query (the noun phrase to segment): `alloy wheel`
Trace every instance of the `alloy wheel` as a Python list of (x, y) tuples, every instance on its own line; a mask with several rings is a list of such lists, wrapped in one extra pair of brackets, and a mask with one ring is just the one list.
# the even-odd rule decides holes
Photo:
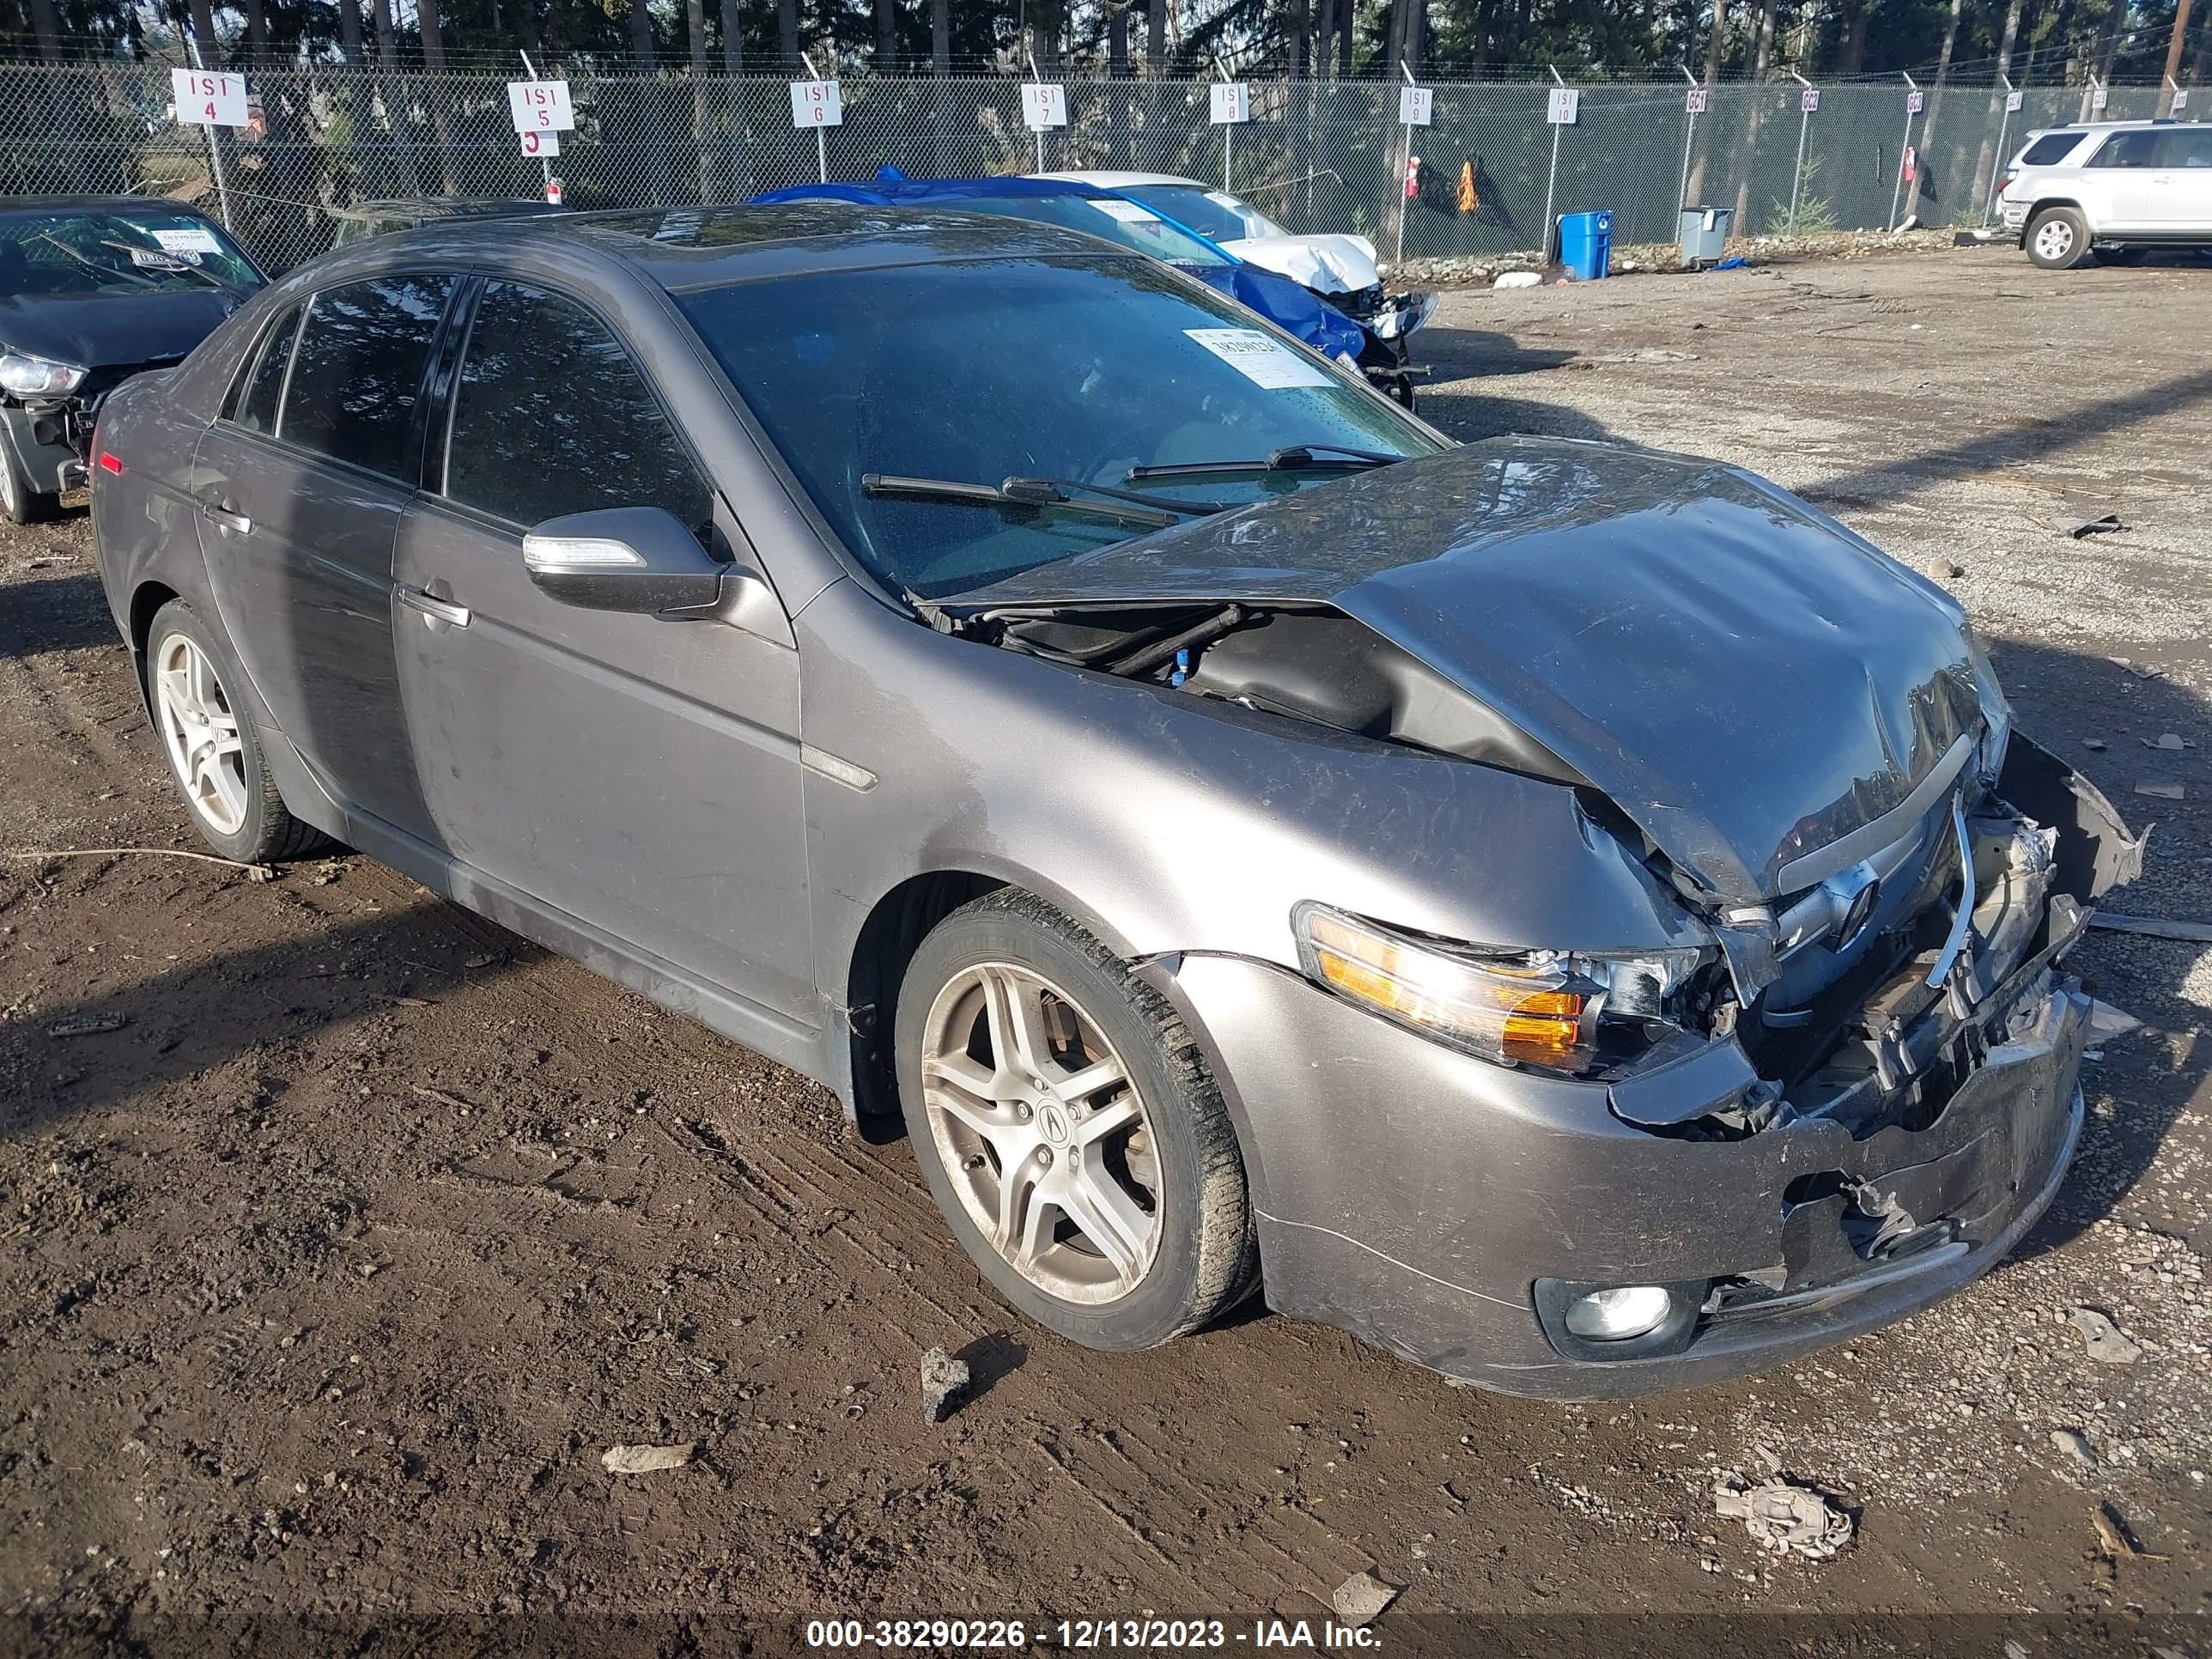
[(1038, 1288), (1068, 1302), (1095, 1305), (1118, 1300), (1140, 1285), (1158, 1252), (1162, 1228), (1162, 1178), (1146, 1104), (1098, 1024), (1065, 991), (1028, 968), (990, 962), (965, 969), (939, 991), (924, 1026), (921, 1076), (925, 1112), (944, 1168), (971, 1220), (1004, 1260)]
[(2062, 219), (2053, 218), (2044, 222), (2035, 233), (2035, 251), (2043, 259), (2054, 261), (2064, 259), (2073, 252), (2074, 236), (2072, 227)]
[(248, 800), (243, 744), (237, 715), (229, 703), (207, 653), (185, 634), (168, 634), (157, 650), (154, 678), (158, 722), (173, 768), (192, 808), (217, 835), (235, 836), (244, 825)]

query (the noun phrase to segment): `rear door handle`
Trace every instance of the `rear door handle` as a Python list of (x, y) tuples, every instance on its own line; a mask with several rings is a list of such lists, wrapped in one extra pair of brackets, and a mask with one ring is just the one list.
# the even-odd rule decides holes
[(402, 586), (396, 590), (401, 603), (421, 612), (427, 620), (446, 623), (453, 626), (465, 628), (471, 624), (471, 613), (468, 607), (435, 598), (421, 590)]
[(252, 520), (246, 515), (232, 512), (211, 501), (202, 499), (198, 503), (198, 509), (202, 515), (216, 526), (222, 533), (245, 536), (252, 533)]

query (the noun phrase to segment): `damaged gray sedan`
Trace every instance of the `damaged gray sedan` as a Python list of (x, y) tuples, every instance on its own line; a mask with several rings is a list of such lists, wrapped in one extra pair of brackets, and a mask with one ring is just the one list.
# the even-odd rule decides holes
[(1619, 447), (1521, 438), (1457, 447), (1216, 295), (1143, 258), (1039, 223), (827, 204), (424, 228), (316, 261), (255, 301), (176, 374), (125, 387), (103, 418), (94, 510), (103, 577), (195, 823), (225, 854), (267, 859), (330, 835), (835, 1088), (865, 1132), (900, 1124), (957, 1239), (1010, 1302), (1078, 1342), (1130, 1350), (1200, 1328), (1253, 1291), (1457, 1378), (1531, 1395), (1606, 1397), (1741, 1373), (1884, 1323), (1956, 1289), (2002, 1257), (2051, 1199), (2081, 1128), (2077, 1071), (2093, 1004), (2060, 965), (2096, 895), (2136, 872), (2140, 847), (2099, 793), (2021, 733), (1957, 603), (1803, 501), (1731, 467)]

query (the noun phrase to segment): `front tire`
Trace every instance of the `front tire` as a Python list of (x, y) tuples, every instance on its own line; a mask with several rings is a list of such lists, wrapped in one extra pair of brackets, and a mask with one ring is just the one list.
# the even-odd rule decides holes
[(1035, 896), (1003, 889), (953, 912), (927, 936), (909, 964), (899, 996), (896, 1037), (901, 1103), (918, 1162), (956, 1237), (1001, 1296), (1036, 1322), (1085, 1346), (1120, 1352), (1153, 1346), (1208, 1323), (1250, 1291), (1259, 1268), (1246, 1178), (1230, 1115), (1189, 1032), (1168, 1001), (1074, 921)]
[(2091, 244), (2086, 221), (2078, 210), (2069, 208), (2053, 208), (2036, 216), (2030, 224), (2024, 240), (2033, 264), (2045, 270), (2063, 270), (2074, 268), (2087, 260)]
[(149, 703), (176, 788), (196, 830), (218, 854), (241, 864), (260, 864), (300, 857), (324, 844), (320, 833), (290, 815), (266, 763), (258, 732), (242, 701), (228, 690), (244, 679), (228, 644), (183, 600), (173, 600), (157, 611), (148, 635), (147, 668)]

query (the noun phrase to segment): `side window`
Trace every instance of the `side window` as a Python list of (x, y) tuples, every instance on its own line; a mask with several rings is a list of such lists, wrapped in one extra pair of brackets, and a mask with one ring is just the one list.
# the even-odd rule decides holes
[(2153, 131), (2139, 129), (2114, 133), (2087, 165), (2099, 168), (2142, 168), (2154, 165), (2155, 149), (2160, 135)]
[(312, 301), (294, 353), (295, 362), (283, 414), (282, 436), (287, 441), (399, 479), (412, 477), (406, 444), (437, 327), (456, 279), (449, 276), (406, 276), (375, 279), (318, 293)]
[(2163, 130), (2159, 136), (2158, 151), (2154, 165), (2161, 169), (2187, 170), (2212, 168), (2212, 125), (2194, 124)]
[(296, 307), (288, 310), (259, 343), (258, 356), (234, 394), (235, 405), (230, 417), (246, 430), (272, 435), (276, 428), (279, 402), (291, 359), (300, 313)]
[(601, 324), (569, 301), (522, 285), (495, 281), (488, 284), (477, 306), (456, 386), (447, 450), (444, 494), (456, 501), (526, 526), (573, 513), (624, 506), (665, 507), (703, 538), (712, 516), (711, 491), (633, 360)]
[(2061, 163), (2081, 141), (2082, 135), (2080, 131), (2063, 131), (2044, 135), (2025, 150), (2021, 158), (2021, 165), (2027, 167), (2051, 167)]

